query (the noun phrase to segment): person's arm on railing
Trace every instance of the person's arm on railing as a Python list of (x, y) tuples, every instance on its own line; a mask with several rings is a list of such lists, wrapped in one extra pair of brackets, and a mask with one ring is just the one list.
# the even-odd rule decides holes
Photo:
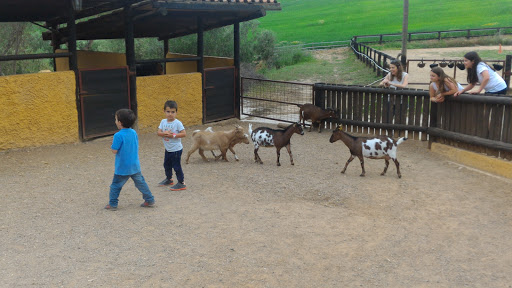
[(456, 92), (453, 96), (455, 97), (466, 92), (467, 91), (471, 90), (475, 85), (473, 84), (468, 84), (464, 89)]

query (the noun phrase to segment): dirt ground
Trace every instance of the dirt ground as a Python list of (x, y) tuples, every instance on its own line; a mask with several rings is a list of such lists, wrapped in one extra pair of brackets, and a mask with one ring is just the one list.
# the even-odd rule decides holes
[[(383, 160), (366, 160), (366, 177), (360, 177), (361, 168), (356, 160), (349, 166), (346, 174), (339, 174), (350, 153), (342, 142), (329, 143), (330, 131), (293, 135), (292, 144), (295, 166), (291, 166), (285, 149), (281, 155), (282, 167), (277, 167), (275, 148), (259, 149), (264, 165), (254, 163), (252, 144), (235, 146), (240, 161), (236, 162), (230, 153), (228, 163), (220, 161), (203, 162), (197, 152), (191, 156), (190, 165), (183, 164), (188, 190), (173, 192), (156, 184), (163, 179), (163, 145), (155, 133), (139, 133), (142, 171), (156, 198), (156, 208), (141, 208), (142, 198), (131, 180), (122, 189), (118, 211), (104, 210), (114, 169), (114, 157), (110, 151), (111, 136), (84, 143), (15, 150), (0, 153), (0, 187), (4, 197), (0, 215), (0, 278), (2, 287), (512, 287), (512, 212), (512, 181), (490, 175), (449, 162), (430, 152), (425, 142), (409, 140), (400, 145), (398, 152), (403, 177), (398, 180), (395, 167), (391, 165), (386, 176), (379, 175), (384, 165)], [(213, 124), (214, 130), (229, 130), (238, 122), (247, 130), (248, 121), (230, 120)], [(184, 160), (191, 143), (190, 136), (184, 139)], [(186, 128), (189, 134), (196, 129), (205, 129), (206, 125)], [(254, 123), (254, 127), (275, 125)]]

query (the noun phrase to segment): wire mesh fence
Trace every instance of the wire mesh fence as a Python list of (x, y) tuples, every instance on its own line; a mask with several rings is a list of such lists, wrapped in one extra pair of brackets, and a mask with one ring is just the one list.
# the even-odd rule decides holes
[(288, 82), (265, 80), (250, 78), (242, 78), (241, 114), (244, 115), (258, 117), (267, 119), (292, 123), (299, 121), (299, 109), (298, 104), (313, 103), (313, 84), (309, 84), (293, 82)]

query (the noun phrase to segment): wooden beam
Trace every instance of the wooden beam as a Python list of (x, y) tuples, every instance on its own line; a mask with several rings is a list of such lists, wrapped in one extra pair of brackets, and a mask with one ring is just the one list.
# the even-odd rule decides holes
[(129, 91), (130, 95), (129, 95), (131, 107), (130, 107), (138, 116), (138, 110), (136, 90), (136, 60), (135, 55), (134, 32), (134, 27), (132, 17), (133, 17), (131, 4), (126, 4), (123, 9), (125, 36), (126, 61), (129, 68), (130, 73), (129, 80)]
[(203, 24), (202, 19), (199, 15), (196, 20), (197, 22), (198, 31), (197, 34), (197, 57), (201, 58), (197, 61), (197, 71), (201, 73), (202, 92), (203, 106), (203, 123), (205, 123), (206, 119), (206, 101), (205, 88), (204, 90), (205, 85), (204, 80), (205, 82), (204, 67), (204, 41)]
[(472, 136), (454, 132), (448, 131), (438, 128), (430, 127), (426, 130), (428, 134), (436, 137), (440, 137), (452, 140), (466, 143), (474, 145), (482, 146), (488, 148), (512, 152), (512, 144), (499, 141), (492, 140), (481, 138), (476, 136)]
[(240, 76), (240, 65), (241, 61), (240, 56), (240, 23), (235, 23), (233, 31), (234, 31), (234, 54), (235, 76), (235, 116), (240, 119), (240, 108), (241, 94), (240, 85), (241, 81)]

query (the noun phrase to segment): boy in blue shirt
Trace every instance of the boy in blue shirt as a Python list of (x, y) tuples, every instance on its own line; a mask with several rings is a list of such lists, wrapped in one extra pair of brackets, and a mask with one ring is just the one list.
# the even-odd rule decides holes
[(141, 173), (139, 157), (138, 156), (138, 137), (136, 131), (131, 128), (136, 119), (135, 113), (129, 109), (121, 109), (115, 112), (115, 121), (117, 128), (121, 130), (114, 134), (113, 141), (111, 148), (115, 156), (115, 171), (109, 194), (110, 200), (104, 209), (112, 210), (116, 210), (118, 205), (118, 198), (122, 188), (129, 178), (132, 178), (136, 187), (143, 195), (145, 202), (140, 205), (142, 207), (152, 207), (155, 201), (153, 196)]

